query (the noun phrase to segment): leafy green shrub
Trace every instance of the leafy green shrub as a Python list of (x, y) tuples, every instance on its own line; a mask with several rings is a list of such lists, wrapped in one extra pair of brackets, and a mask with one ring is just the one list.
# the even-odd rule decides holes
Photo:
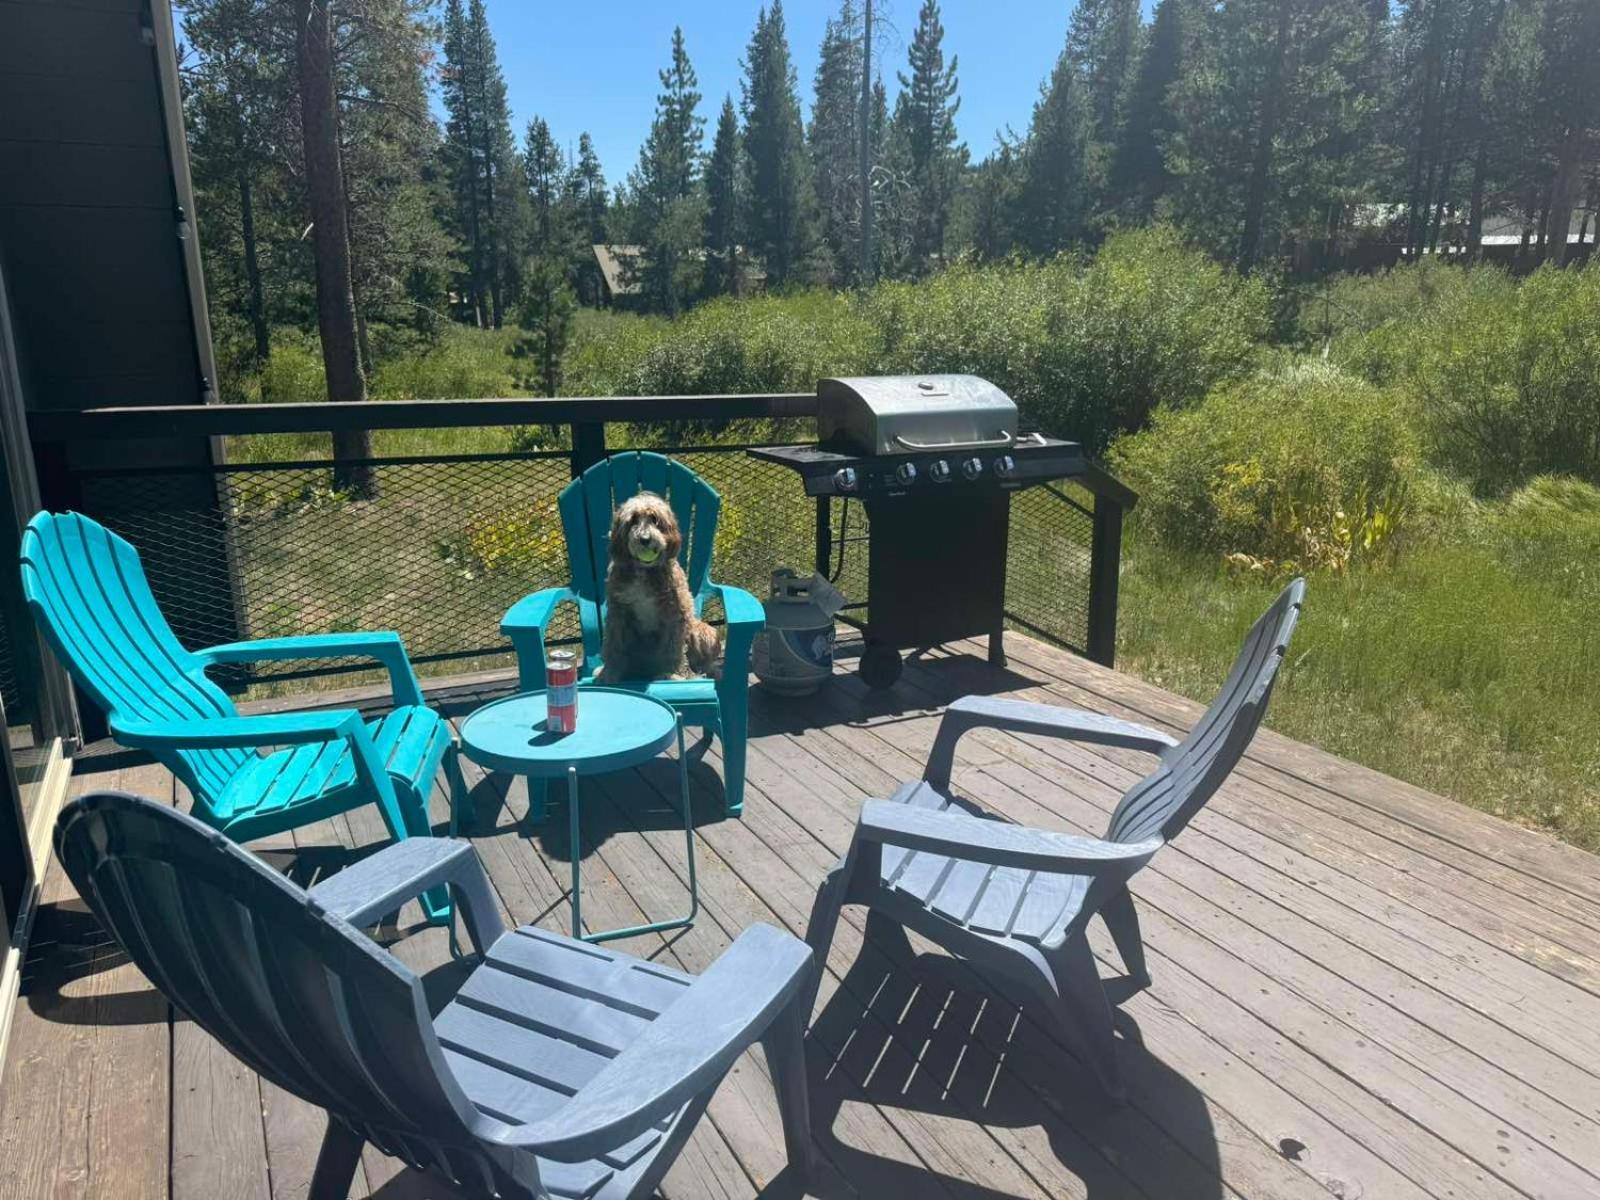
[(654, 345), (668, 336), (672, 326), (665, 318), (586, 308), (576, 314), (563, 363), (562, 394), (574, 396), (603, 396), (620, 394), (628, 375)]
[(1177, 408), (1198, 401), (1214, 384), (1242, 373), (1250, 364), (1267, 325), (1267, 295), (1259, 282), (1238, 277), (1182, 243), (1173, 229), (1157, 227), (1110, 238), (1087, 267), (1066, 255), (1046, 264), (955, 268), (921, 282), (880, 284), (863, 303), (883, 347), (877, 370), (896, 372), (960, 371), (982, 375), (1016, 398), (1026, 421), (1100, 450), (1118, 433), (1142, 427), (1158, 404)]
[(378, 363), (369, 381), (369, 396), (379, 400), (439, 399), (500, 397), (525, 394), (515, 381), (512, 362), (507, 352), (516, 335), (515, 329), (481, 330), (456, 326), (445, 330), (435, 344)]
[(546, 562), (560, 561), (565, 544), (556, 497), (552, 496), (532, 504), (509, 510), (475, 513), (468, 520), (460, 537), (441, 542), (437, 550), (467, 580), (503, 570), (525, 571)]
[(1600, 266), (1579, 270), (1541, 269), (1520, 285), (1470, 295), (1465, 302), (1438, 311), (1427, 333), (1413, 344), (1401, 378), (1432, 461), (1469, 481), (1478, 494), (1500, 494), (1542, 474), (1563, 474), (1600, 483)]
[(1333, 276), (1323, 287), (1302, 299), (1298, 322), (1299, 341), (1305, 346), (1325, 348), (1330, 359), (1373, 382), (1386, 385), (1402, 375), (1422, 342), (1429, 338), (1439, 315), (1466, 308), (1508, 309), (1518, 286), (1506, 272), (1491, 265), (1465, 269), (1430, 258), (1377, 274)]
[(1342, 568), (1375, 557), (1388, 549), (1410, 514), (1409, 490), (1419, 457), (1415, 438), (1386, 392), (1323, 364), (1303, 363), (1289, 369), (1223, 385), (1193, 408), (1160, 410), (1149, 429), (1121, 440), (1114, 449), (1114, 464), (1141, 496), (1136, 515), (1146, 527), (1169, 544), (1221, 553), (1249, 566), (1274, 569)]
[(244, 400), (276, 403), (319, 402), (327, 399), (325, 378), (320, 348), (315, 338), (306, 338), (289, 331), (281, 331), (273, 336), (269, 361), (253, 376), (243, 376)]
[(1540, 474), (1568, 474), (1600, 483), (1600, 273), (1600, 267), (1562, 271), (1549, 266), (1520, 282), (1494, 267), (1458, 268), (1425, 262), (1373, 277), (1347, 277), (1331, 283), (1324, 301), (1312, 301), (1302, 313), (1302, 328), (1326, 330), (1329, 356), (1376, 383), (1394, 383), (1405, 396), (1430, 460), (1481, 495), (1501, 495)]
[(696, 308), (671, 325), (669, 335), (655, 340), (622, 379), (622, 394), (649, 395), (753, 393), (813, 390), (820, 377), (860, 373), (871, 368), (875, 346), (872, 330), (846, 295), (818, 291), (792, 295), (717, 300)]

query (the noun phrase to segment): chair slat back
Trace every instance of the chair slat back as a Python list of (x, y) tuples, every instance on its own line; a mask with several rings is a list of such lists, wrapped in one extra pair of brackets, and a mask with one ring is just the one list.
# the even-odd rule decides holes
[(488, 1170), (476, 1153), (475, 1114), (441, 1056), (418, 979), (392, 955), (317, 905), (306, 893), (221, 834), (170, 808), (134, 796), (110, 792), (90, 794), (69, 804), (56, 823), (56, 855), (79, 892), (117, 942), (162, 993), (253, 1070), (306, 1101), (326, 1109), (385, 1149), (458, 1178)]
[(720, 507), (720, 496), (711, 486), (683, 464), (651, 451), (618, 452), (592, 466), (564, 489), (558, 500), (568, 551), (573, 590), (578, 594), (586, 653), (598, 655), (604, 610), (609, 537), (613, 513), (623, 502), (644, 490), (662, 496), (674, 510), (683, 540), (679, 556), (692, 595), (699, 599), (707, 589)]
[(1167, 840), (1179, 833), (1229, 776), (1247, 749), (1262, 721), (1278, 671), (1302, 609), (1305, 587), (1303, 579), (1295, 579), (1252, 627), (1220, 692), (1184, 740), (1164, 756), (1163, 764), (1124, 795), (1111, 819), (1106, 835), (1109, 841), (1136, 842), (1159, 833)]
[[(201, 662), (181, 645), (160, 612), (134, 546), (91, 519), (78, 514), (39, 513), (29, 523), (20, 548), (24, 595), (49, 644), (77, 683), (109, 716), (132, 721), (172, 722), (233, 716), (237, 713), (226, 693), (205, 675)], [(189, 787), (200, 803), (209, 805), (250, 755), (245, 749), (182, 750), (158, 756)]]

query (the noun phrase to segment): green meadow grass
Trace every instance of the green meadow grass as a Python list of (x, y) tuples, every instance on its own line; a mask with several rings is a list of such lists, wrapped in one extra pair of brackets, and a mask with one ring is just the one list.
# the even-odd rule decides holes
[[(1563, 588), (1517, 570), (1485, 545), (1423, 546), (1382, 570), (1316, 575), (1309, 580), (1307, 604), (1266, 722), (1272, 729), (1345, 758), (1591, 850), (1600, 850), (1600, 611), (1594, 591)], [(1275, 594), (1281, 582), (1232, 571), (1214, 556), (1185, 555), (1135, 534), (1125, 544), (1117, 668), (1204, 703), (1219, 687), (1246, 630)]]

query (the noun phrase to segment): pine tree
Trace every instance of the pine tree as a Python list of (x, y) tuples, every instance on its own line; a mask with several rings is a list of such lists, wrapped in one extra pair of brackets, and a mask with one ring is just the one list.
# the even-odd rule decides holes
[(855, 241), (859, 207), (858, 134), (862, 64), (861, 23), (853, 0), (843, 0), (839, 14), (827, 21), (814, 82), (814, 99), (808, 138), (819, 216), (819, 235), (827, 253), (831, 280), (838, 283), (853, 277), (859, 264), (859, 249)]
[(1090, 198), (1088, 151), (1091, 120), (1084, 94), (1085, 86), (1069, 51), (1062, 52), (1035, 105), (1024, 149), (1016, 224), (1028, 249), (1037, 256), (1048, 256), (1070, 246), (1082, 236)]
[(1352, 125), (1369, 119), (1371, 107), (1364, 70), (1370, 25), (1365, 0), (1232, 0), (1209, 17), (1179, 80), (1170, 92), (1179, 127), (1168, 141), (1167, 166), (1178, 179), (1174, 211), (1189, 232), (1248, 271), (1262, 259), (1312, 245), (1325, 237), (1330, 209), (1353, 199), (1357, 166), (1344, 151)]
[(977, 166), (967, 199), (964, 225), (960, 240), (980, 262), (998, 261), (1012, 252), (1018, 241), (1018, 223), (1024, 152), (1011, 138), (1002, 137), (995, 151)]
[(909, 158), (914, 199), (910, 251), (914, 270), (922, 271), (930, 258), (943, 255), (945, 233), (956, 185), (967, 158), (965, 145), (958, 145), (954, 118), (959, 108), (956, 55), (946, 68), (942, 48), (943, 31), (937, 0), (923, 0), (908, 54), (911, 74), (899, 74), (903, 104), (897, 103), (896, 124), (902, 129)]
[(705, 256), (704, 295), (737, 294), (740, 288), (740, 269), (738, 258), (741, 165), (737, 117), (731, 96), (725, 96), (705, 173), (706, 204), (703, 235)]
[(693, 277), (689, 252), (699, 243), (701, 218), (697, 190), (704, 120), (697, 113), (701, 95), (680, 27), (674, 29), (670, 65), (658, 74), (662, 86), (651, 128), (629, 183), (635, 207), (636, 239), (644, 245), (643, 282), (646, 294), (657, 308), (675, 314), (699, 280)]
[(336, 39), (346, 200), (349, 212), (353, 283), (363, 363), (370, 372), (374, 364), (370, 326), (407, 324), (424, 333), (435, 331), (438, 312), (446, 303), (451, 242), (437, 220), (437, 184), (424, 170), (438, 154), (439, 133), (428, 107), (427, 82), (422, 68), (430, 53), (431, 33), (426, 0), (367, 0), (348, 9), (348, 27)]
[(1600, 5), (1590, 0), (1548, 0), (1540, 40), (1544, 49), (1545, 69), (1540, 109), (1549, 122), (1551, 148), (1547, 211), (1540, 240), (1541, 258), (1563, 266), (1568, 259), (1568, 240), (1572, 215), (1600, 147)]
[(513, 147), (506, 91), (482, 0), (447, 0), (443, 29), (444, 69), (441, 75), (441, 88), (447, 119), (444, 154), (467, 256), (467, 275), (463, 282), (475, 323), (502, 324), (508, 253), (514, 244), (515, 204), (521, 185), (512, 172)]
[(520, 364), (527, 364), (516, 372), (519, 386), (541, 391), (546, 396), (557, 395), (561, 381), (561, 368), (577, 307), (576, 297), (568, 280), (566, 266), (551, 256), (532, 259), (527, 266), (517, 319), (523, 334), (514, 341), (508, 352)]
[(564, 155), (543, 118), (535, 115), (528, 124), (521, 157), (530, 214), (528, 246), (530, 256), (551, 258), (562, 264), (568, 264), (572, 257), (575, 230), (574, 225), (573, 199), (569, 191), (567, 166)]
[(228, 356), (236, 340), (258, 370), (271, 355), (269, 288), (287, 286), (286, 271), (293, 256), (284, 252), (300, 231), (281, 219), (294, 186), (285, 164), (284, 145), (291, 140), (281, 123), (295, 82), (282, 60), (267, 49), (273, 14), (265, 0), (188, 0), (184, 7), (184, 33), (190, 55), (185, 76), (184, 107), (213, 335), (220, 353)]
[(1149, 219), (1173, 185), (1173, 177), (1167, 167), (1163, 147), (1177, 127), (1171, 96), (1172, 87), (1182, 75), (1188, 49), (1202, 19), (1195, 0), (1159, 0), (1140, 60), (1129, 88), (1110, 174), (1110, 198), (1133, 221)]
[(1139, 0), (1078, 0), (1071, 17), (1066, 52), (1070, 62), (1081, 74), (1091, 121), (1090, 135), (1097, 146), (1108, 147), (1115, 143), (1128, 86), (1139, 61), (1141, 30)]
[(748, 176), (745, 223), (752, 247), (762, 260), (770, 286), (777, 287), (802, 279), (810, 251), (812, 191), (796, 88), (796, 75), (791, 61), (781, 0), (774, 0), (770, 9), (761, 9), (746, 53), (741, 88), (741, 109), (745, 124), (744, 138)]
[(608, 218), (609, 196), (607, 184), (589, 132), (582, 132), (579, 137), (577, 157), (568, 186), (580, 220), (583, 238), (590, 244), (602, 244), (608, 241)]

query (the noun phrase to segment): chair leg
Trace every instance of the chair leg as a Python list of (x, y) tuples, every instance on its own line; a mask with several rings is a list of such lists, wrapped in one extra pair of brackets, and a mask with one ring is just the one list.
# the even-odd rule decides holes
[(449, 790), (449, 799), (451, 810), (451, 835), (455, 836), (461, 827), (472, 825), (476, 820), (475, 805), (466, 784), (460, 761), (460, 749), (453, 743), (445, 752), (443, 763)]
[(1100, 914), (1134, 985), (1140, 989), (1150, 986), (1151, 980), (1147, 969), (1137, 911), (1130, 893), (1125, 886), (1101, 907)]
[(724, 770), (725, 809), (727, 816), (740, 816), (742, 812), (746, 769), (748, 702), (747, 692), (743, 687), (728, 690), (719, 697), (719, 730), (722, 740), (722, 755)]
[(783, 1127), (788, 1161), (803, 1181), (815, 1177), (815, 1153), (810, 1120), (809, 1093), (803, 1035), (809, 1011), (802, 1011), (803, 994), (792, 1000), (774, 1020), (762, 1038), (763, 1049), (771, 1072)]
[(326, 1131), (316, 1163), (307, 1200), (347, 1200), (353, 1181), (364, 1139), (340, 1121), (330, 1115)]
[(849, 883), (852, 865), (848, 858), (828, 873), (815, 898), (805, 938), (813, 953), (812, 973), (809, 985), (797, 1000), (796, 1007), (800, 1012), (802, 1023), (809, 1023), (822, 976), (826, 966)]
[(1080, 1050), (1104, 1092), (1114, 1103), (1123, 1103), (1126, 1093), (1118, 1062), (1111, 1007), (1085, 934), (1081, 931), (1068, 937), (1059, 948), (1044, 952), (1053, 972), (1058, 1003), (1054, 1006), (1066, 1034)]

